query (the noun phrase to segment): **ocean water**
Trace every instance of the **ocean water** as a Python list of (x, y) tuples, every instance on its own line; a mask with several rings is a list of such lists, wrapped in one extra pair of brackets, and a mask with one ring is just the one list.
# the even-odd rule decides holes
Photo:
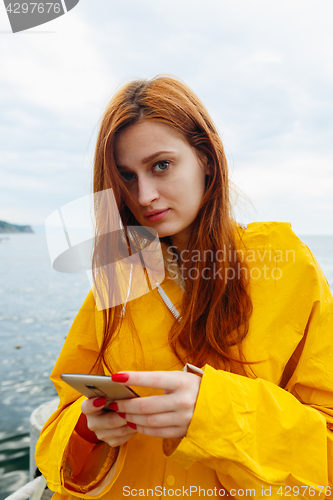
[[(17, 489), (28, 481), (29, 459), (29, 417), (33, 410), (41, 404), (55, 397), (56, 393), (49, 379), (49, 375), (60, 351), (71, 324), (89, 290), (88, 280), (84, 274), (63, 274), (53, 271), (50, 262), (45, 237), (37, 234), (0, 234), (0, 422), (0, 500)], [(333, 236), (305, 236), (301, 238), (314, 253), (324, 272), (333, 291)]]
[(89, 282), (84, 274), (67, 274), (57, 273), (52, 269), (44, 236), (35, 234), (0, 234), (0, 397), (0, 496), (1, 500), (28, 481), (29, 459), (29, 417), (33, 410), (41, 404), (55, 397), (56, 393), (49, 379), (50, 372), (61, 349), (67, 333), (76, 314), (89, 290)]

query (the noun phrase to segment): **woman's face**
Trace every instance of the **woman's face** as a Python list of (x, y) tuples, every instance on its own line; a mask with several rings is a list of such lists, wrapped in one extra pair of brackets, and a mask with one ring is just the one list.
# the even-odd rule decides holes
[(156, 228), (159, 237), (171, 236), (172, 244), (180, 248), (186, 247), (191, 231), (191, 226), (197, 215), (205, 190), (205, 178), (208, 173), (208, 169), (199, 158), (195, 150), (170, 126), (154, 121), (144, 121), (128, 127), (118, 134), (115, 144), (115, 158), (116, 164), (128, 187), (133, 199), (125, 200), (128, 207), (136, 219), (141, 225)]

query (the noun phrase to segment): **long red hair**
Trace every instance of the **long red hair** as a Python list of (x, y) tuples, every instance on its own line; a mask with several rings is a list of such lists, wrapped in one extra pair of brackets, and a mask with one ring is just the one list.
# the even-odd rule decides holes
[[(143, 120), (154, 120), (171, 126), (196, 150), (200, 158), (204, 158), (211, 173), (207, 178), (205, 194), (195, 222), (188, 248), (190, 255), (194, 250), (202, 255), (209, 250), (214, 257), (224, 248), (224, 258), (206, 262), (200, 259), (191, 263), (191, 267), (197, 267), (196, 279), (187, 279), (182, 308), (182, 322), (175, 321), (169, 333), (169, 343), (174, 352), (181, 361), (201, 366), (208, 362), (216, 368), (222, 368), (245, 374), (245, 362), (242, 352), (241, 343), (248, 331), (249, 319), (252, 312), (252, 305), (244, 272), (245, 263), (240, 261), (235, 242), (236, 231), (238, 227), (233, 218), (229, 196), (228, 168), (223, 146), (218, 133), (206, 109), (194, 93), (182, 81), (166, 76), (161, 76), (148, 80), (137, 80), (125, 85), (115, 94), (104, 113), (97, 141), (94, 163), (94, 193), (112, 188), (124, 226), (138, 225), (124, 201), (129, 194), (123, 180), (116, 167), (114, 156), (114, 146), (117, 136), (124, 128)], [(121, 305), (104, 311), (104, 339), (98, 359), (107, 365), (106, 351), (121, 324)], [(235, 276), (235, 279), (205, 279), (208, 267), (215, 276)], [(99, 259), (99, 240), (97, 236), (93, 260), (93, 269), (97, 266)], [(97, 233), (102, 222), (97, 219)]]

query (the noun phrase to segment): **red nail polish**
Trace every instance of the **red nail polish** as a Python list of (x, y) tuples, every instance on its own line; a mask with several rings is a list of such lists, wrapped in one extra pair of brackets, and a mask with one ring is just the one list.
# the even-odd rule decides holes
[(118, 404), (116, 402), (112, 402), (109, 404), (109, 408), (114, 411), (118, 411)]
[(129, 379), (129, 375), (125, 373), (117, 373), (112, 375), (112, 380), (116, 382), (125, 382)]
[(125, 419), (126, 418), (126, 414), (121, 412), (118, 412), (118, 414), (121, 418)]
[(133, 423), (129, 422), (127, 422), (127, 425), (131, 428), (135, 430), (137, 430), (137, 425)]
[(95, 407), (99, 407), (104, 406), (106, 402), (106, 398), (105, 397), (101, 397), (96, 399), (93, 401), (93, 406)]

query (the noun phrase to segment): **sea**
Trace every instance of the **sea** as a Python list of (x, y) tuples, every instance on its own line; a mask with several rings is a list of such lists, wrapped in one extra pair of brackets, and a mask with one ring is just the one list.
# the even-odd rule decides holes
[[(19, 234), (0, 234), (0, 500), (4, 499), (29, 481), (29, 445), (30, 415), (38, 406), (56, 397), (55, 389), (49, 379), (50, 373), (60, 352), (68, 331), (77, 312), (89, 291), (89, 283), (86, 274), (65, 274), (54, 271), (51, 264), (44, 234), (17, 233)], [(327, 278), (333, 291), (333, 236), (299, 236), (315, 255)]]

